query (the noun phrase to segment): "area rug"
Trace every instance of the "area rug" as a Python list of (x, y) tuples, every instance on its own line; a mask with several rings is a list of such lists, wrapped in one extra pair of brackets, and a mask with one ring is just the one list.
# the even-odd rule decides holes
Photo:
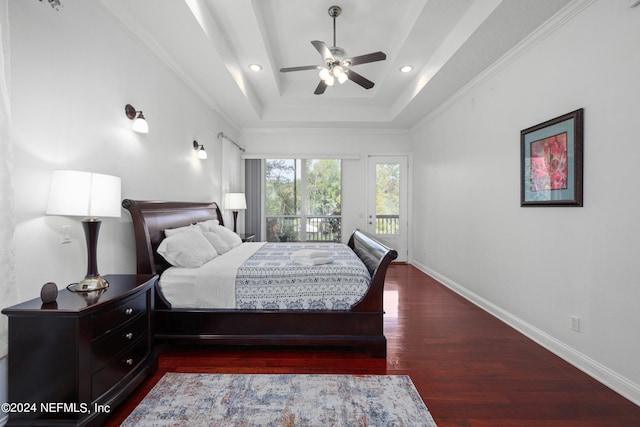
[(123, 426), (344, 426), (419, 426), (436, 427), (435, 422), (408, 376), (396, 375), (333, 375), (257, 374), (247, 375), (166, 373), (124, 422)]

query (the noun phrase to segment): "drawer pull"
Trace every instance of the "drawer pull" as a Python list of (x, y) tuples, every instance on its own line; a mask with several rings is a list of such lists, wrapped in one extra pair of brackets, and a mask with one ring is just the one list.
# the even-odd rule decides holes
[(131, 332), (127, 333), (124, 336), (127, 340), (131, 340), (133, 337), (133, 333)]
[(125, 310), (125, 315), (129, 315), (133, 314), (133, 310), (132, 308), (128, 308), (126, 309)]
[(132, 366), (134, 361), (132, 360), (134, 359), (130, 358), (125, 361), (125, 362), (127, 365)]

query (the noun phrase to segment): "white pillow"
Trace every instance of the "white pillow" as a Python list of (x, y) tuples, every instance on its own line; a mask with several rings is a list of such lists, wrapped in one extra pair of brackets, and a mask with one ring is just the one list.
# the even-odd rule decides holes
[(219, 235), (232, 249), (242, 244), (242, 240), (239, 235), (235, 233), (231, 230), (223, 226), (216, 226), (213, 231)]
[(219, 226), (219, 221), (217, 220), (209, 220), (205, 221), (199, 222), (197, 224), (203, 232), (213, 232), (215, 227)]
[(221, 255), (227, 252), (233, 248), (226, 242), (224, 240), (218, 233), (208, 231), (203, 233), (205, 237), (208, 241), (215, 249), (219, 255)]
[(158, 247), (157, 252), (167, 260), (172, 265), (177, 267), (192, 268), (200, 267), (205, 263), (216, 257), (219, 254), (204, 236), (198, 227), (193, 227), (189, 230), (175, 233), (165, 238)]
[(172, 235), (186, 231), (194, 227), (191, 223), (190, 225), (185, 226), (172, 229), (165, 229), (164, 232), (166, 237), (172, 236)]

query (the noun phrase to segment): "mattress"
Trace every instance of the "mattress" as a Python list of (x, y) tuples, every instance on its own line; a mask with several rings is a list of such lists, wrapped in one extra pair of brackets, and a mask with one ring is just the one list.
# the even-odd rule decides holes
[[(197, 268), (185, 268), (171, 267), (162, 274), (159, 284), (164, 297), (176, 308), (234, 308), (250, 310), (348, 310), (362, 299), (367, 292), (371, 277), (365, 266), (347, 245), (335, 243), (279, 243), (247, 242)], [(327, 252), (329, 259), (321, 264), (302, 262), (293, 256), (303, 250)]]

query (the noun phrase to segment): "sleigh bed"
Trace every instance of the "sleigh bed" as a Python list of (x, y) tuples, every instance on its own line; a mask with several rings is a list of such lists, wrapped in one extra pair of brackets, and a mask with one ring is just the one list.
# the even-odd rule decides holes
[[(174, 230), (216, 220), (223, 225), (221, 212), (215, 203), (175, 202), (163, 201), (138, 201), (125, 199), (122, 204), (131, 214), (134, 232), (138, 274), (157, 274), (161, 278), (156, 284), (154, 314), (154, 337), (156, 343), (173, 345), (190, 344), (249, 346), (299, 346), (346, 347), (366, 352), (375, 357), (386, 358), (386, 339), (383, 332), (383, 296), (385, 275), (389, 265), (397, 256), (396, 251), (388, 248), (365, 233), (357, 230), (350, 237), (348, 247), (362, 262), (368, 283), (355, 303), (347, 307), (322, 309), (304, 308), (300, 309), (228, 308), (179, 307), (169, 301), (159, 283), (162, 279), (162, 274), (173, 267), (156, 251), (165, 238), (165, 230)], [(315, 280), (320, 283), (330, 280), (319, 276)], [(216, 258), (224, 260), (228, 253)], [(344, 254), (333, 257), (341, 260)], [(243, 243), (242, 250), (250, 244)], [(286, 245), (276, 243), (265, 245)]]

